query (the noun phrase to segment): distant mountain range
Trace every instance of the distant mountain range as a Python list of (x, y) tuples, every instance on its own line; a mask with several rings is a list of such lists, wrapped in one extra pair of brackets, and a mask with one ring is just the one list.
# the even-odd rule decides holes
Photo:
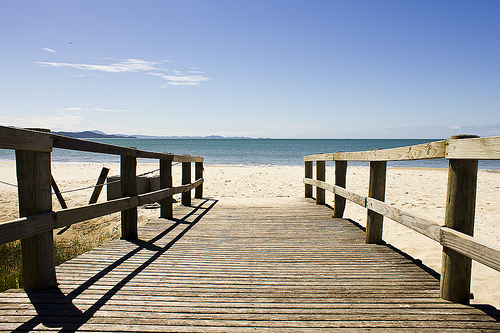
[(160, 136), (138, 135), (128, 135), (118, 134), (114, 135), (105, 133), (101, 131), (93, 130), (95, 131), (71, 132), (67, 132), (63, 131), (57, 132), (51, 132), (54, 134), (83, 139), (108, 138), (126, 138), (149, 139), (252, 139), (249, 137), (227, 137), (215, 135), (207, 136)]

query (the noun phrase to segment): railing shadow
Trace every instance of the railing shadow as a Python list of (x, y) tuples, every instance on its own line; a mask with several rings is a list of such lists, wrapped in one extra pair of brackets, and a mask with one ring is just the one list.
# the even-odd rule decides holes
[[(84, 282), (78, 287), (66, 295), (58, 288), (42, 291), (26, 292), (37, 313), (37, 315), (14, 330), (14, 332), (22, 332), (34, 330), (37, 325), (41, 324), (51, 328), (60, 328), (61, 331), (75, 331), (84, 324), (102, 307), (130, 281), (167, 251), (177, 242), (212, 209), (217, 204), (218, 200), (213, 200), (205, 199), (191, 211), (180, 219), (170, 219), (174, 224), (150, 240), (147, 241), (141, 240), (130, 241), (139, 247), (129, 252)], [(82, 311), (73, 304), (73, 300), (90, 288), (94, 284), (139, 252), (144, 249), (155, 252), (151, 257), (113, 286), (92, 305), (86, 311)], [(180, 226), (185, 228), (169, 242), (164, 247), (153, 244)], [(201, 212), (191, 223), (186, 220), (201, 210)], [(204, 204), (210, 204), (205, 209)]]

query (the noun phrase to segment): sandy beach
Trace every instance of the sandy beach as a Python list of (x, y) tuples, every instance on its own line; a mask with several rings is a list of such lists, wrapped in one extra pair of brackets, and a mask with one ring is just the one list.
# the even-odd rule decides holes
[[(304, 173), (303, 166), (221, 166), (205, 165), (205, 173), (204, 196), (219, 199), (230, 198), (234, 199), (251, 197), (262, 198), (291, 197), (304, 197), (304, 186), (302, 180)], [(432, 220), (440, 224), (444, 224), (447, 174), (446, 169), (418, 169), (388, 168), (387, 178), (386, 201), (396, 207)], [(478, 180), (475, 237), (494, 245), (500, 246), (500, 229), (497, 227), (500, 215), (500, 172), (480, 170)], [(87, 203), (92, 193), (92, 188), (71, 192), (63, 192), (94, 185), (103, 166), (110, 169), (109, 175), (119, 175), (119, 164), (59, 163), (52, 163), (52, 173), (69, 207), (73, 207)], [(383, 236), (385, 241), (418, 259), (438, 273), (441, 269), (441, 245), (411, 230), (385, 218)], [(471, 292), (475, 295), (471, 303), (490, 304), (500, 310), (500, 273), (474, 261)], [(76, 237), (89, 241), (99, 238), (106, 240), (118, 236), (120, 213), (75, 225), (58, 237), (62, 239)], [(7, 184), (16, 184), (15, 163), (2, 161), (0, 165), (0, 222), (18, 218), (17, 195), (17, 188)], [(347, 189), (361, 195), (367, 195), (368, 175), (368, 167), (348, 167)], [(352, 203), (347, 203), (345, 217), (353, 220), (364, 226), (366, 219), (366, 210)], [(142, 224), (158, 216), (159, 211), (153, 208), (139, 208), (139, 223)], [(158, 169), (157, 164), (138, 164), (138, 174)], [(174, 184), (180, 184), (180, 166), (174, 166)], [(333, 182), (334, 172), (333, 167), (327, 167), (327, 182)], [(332, 204), (333, 194), (327, 192), (326, 197), (327, 203)], [(106, 191), (104, 187), (99, 202), (106, 200)], [(54, 209), (61, 209), (54, 195), (53, 204)]]

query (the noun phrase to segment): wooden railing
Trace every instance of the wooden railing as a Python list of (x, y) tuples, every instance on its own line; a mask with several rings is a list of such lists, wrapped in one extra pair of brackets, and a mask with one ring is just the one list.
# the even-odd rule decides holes
[[(55, 271), (53, 248), (53, 230), (80, 222), (121, 211), (121, 238), (129, 240), (137, 239), (137, 207), (149, 203), (160, 202), (160, 217), (173, 218), (173, 194), (182, 193), (181, 203), (187, 206), (191, 205), (191, 190), (195, 189), (195, 198), (201, 198), (203, 194), (203, 157), (167, 154), (139, 150), (56, 135), (40, 130), (27, 130), (0, 126), (0, 149), (15, 149), (18, 186), (19, 214), (20, 218), (0, 223), (0, 244), (21, 239), (24, 290), (40, 290), (57, 286)], [(51, 178), (51, 152), (53, 148), (59, 148), (82, 151), (117, 155), (121, 155), (120, 170), (121, 198), (109, 201), (55, 211), (52, 210)], [(159, 159), (160, 179), (160, 190), (138, 195), (136, 181), (137, 158)], [(172, 176), (172, 162), (182, 162), (182, 185), (173, 187)], [(194, 161), (196, 181), (191, 181), (191, 165)]]
[[(500, 247), (473, 238), (477, 180), (478, 160), (500, 160), (500, 137), (479, 138), (474, 136), (457, 136), (446, 140), (406, 147), (358, 152), (342, 152), (305, 156), (303, 159), (305, 163), (305, 197), (313, 198), (313, 186), (316, 187), (316, 204), (325, 204), (325, 190), (334, 193), (334, 217), (343, 217), (346, 199), (367, 209), (366, 243), (382, 244), (383, 216), (387, 217), (426, 236), (443, 245), (443, 257), (440, 294), (442, 298), (456, 302), (468, 304), (470, 297), (471, 265), (472, 258), (500, 272)], [(449, 160), (449, 166), (445, 221), (444, 225), (396, 208), (384, 202), (385, 195), (386, 165), (387, 161), (421, 160), (435, 158), (445, 158)], [(370, 173), (368, 198), (346, 190), (346, 181), (347, 161), (370, 161)], [(335, 184), (325, 183), (325, 161), (335, 161)], [(313, 162), (316, 162), (316, 178), (313, 180)]]

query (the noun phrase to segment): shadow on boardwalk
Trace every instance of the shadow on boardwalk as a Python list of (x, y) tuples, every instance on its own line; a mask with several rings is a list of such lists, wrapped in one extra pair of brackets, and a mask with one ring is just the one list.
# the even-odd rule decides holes
[[(166, 252), (177, 242), (217, 204), (218, 200), (204, 200), (191, 211), (180, 219), (173, 218), (169, 220), (175, 222), (171, 226), (150, 240), (146, 241), (140, 239), (131, 241), (131, 243), (136, 244), (137, 248), (127, 253), (97, 274), (92, 277), (68, 294), (66, 295), (59, 289), (52, 289), (44, 291), (30, 292), (26, 292), (37, 313), (37, 315), (13, 331), (16, 332), (24, 332), (34, 330), (37, 325), (42, 324), (47, 327), (55, 328), (59, 328), (63, 331), (76, 331), (81, 325), (85, 324), (88, 320), (129, 282), (140, 273)], [(101, 279), (132, 257), (144, 249), (156, 252), (150, 259), (146, 261), (129, 274), (108, 291), (97, 301), (89, 308), (83, 312), (73, 304), (73, 300), (83, 293)], [(156, 242), (183, 225), (188, 225), (180, 233), (164, 246), (161, 247), (154, 244)], [(60, 316), (60, 321), (56, 323), (53, 322), (54, 315)], [(194, 221), (188, 222), (188, 218), (198, 213)], [(204, 204), (209, 204), (207, 208), (203, 208)], [(46, 302), (48, 297), (51, 302)]]

